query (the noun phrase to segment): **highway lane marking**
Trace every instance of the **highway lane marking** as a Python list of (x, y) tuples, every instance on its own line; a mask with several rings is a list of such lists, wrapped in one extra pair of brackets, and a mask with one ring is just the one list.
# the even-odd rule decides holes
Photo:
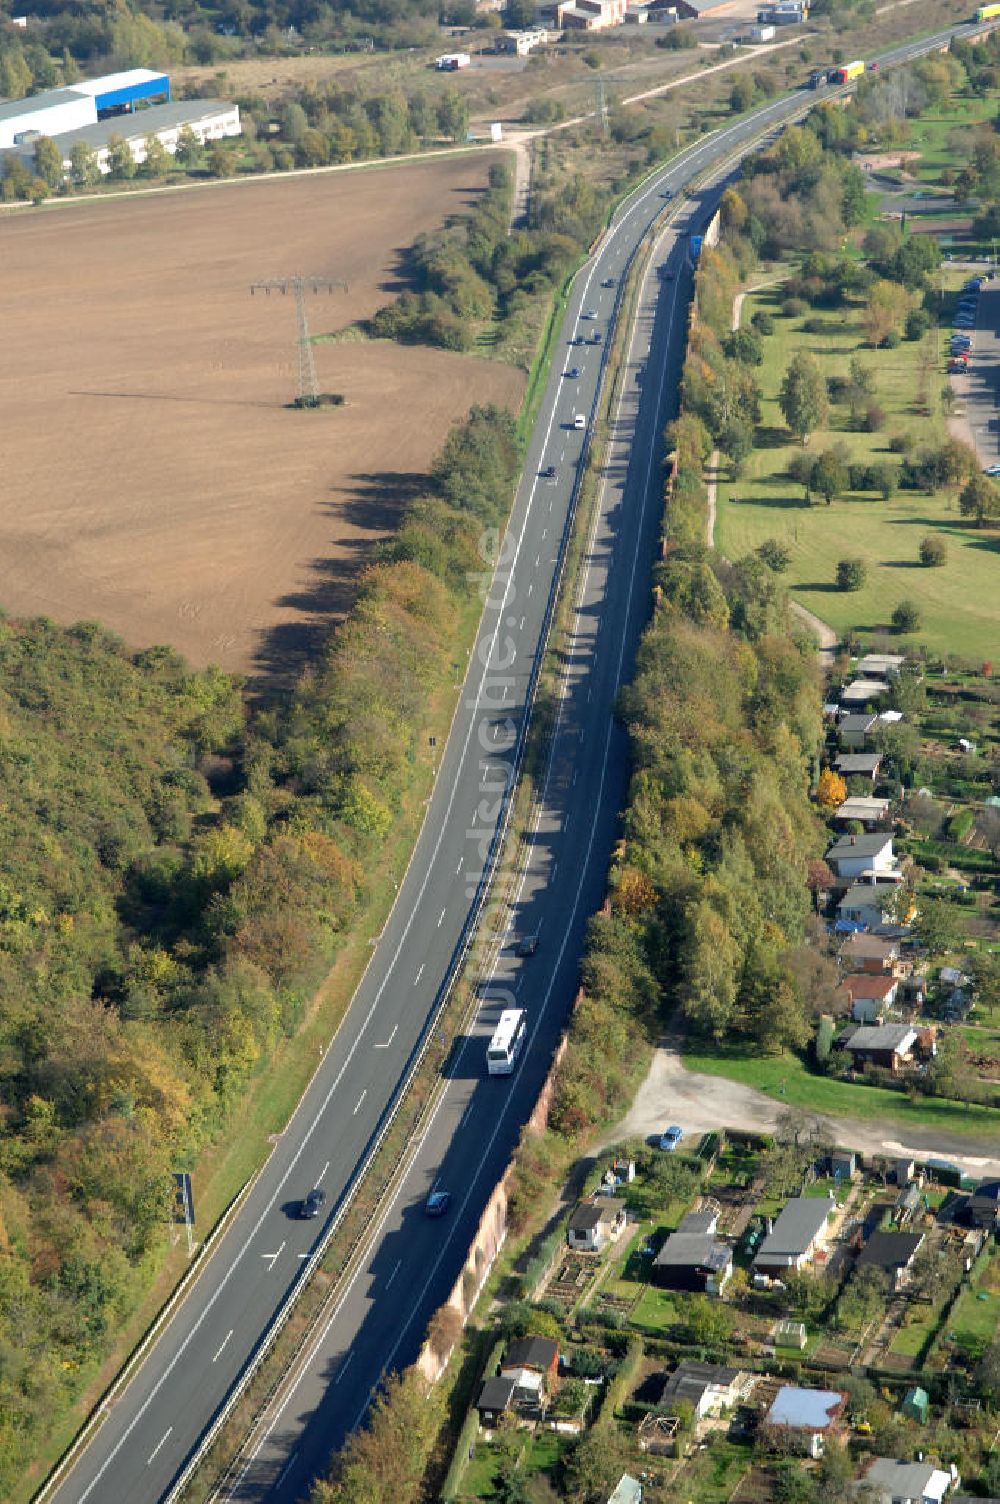
[(273, 1270), (275, 1261), (279, 1258), (286, 1245), (286, 1241), (283, 1241), (278, 1250), (272, 1254), (264, 1254), (260, 1256), (265, 1262), (269, 1261), (269, 1270)]
[(535, 568), (537, 569), (540, 565), (540, 555), (537, 555), (535, 562)]
[(147, 1460), (147, 1466), (151, 1465), (158, 1453), (174, 1429), (170, 1426)]
[(533, 590), (533, 582), (529, 584), (527, 590), (527, 594), (529, 598)]
[(447, 910), (445, 907), (441, 912), (439, 919), (437, 923), (437, 927), (440, 927), (446, 914)]
[(348, 1354), (338, 1373), (337, 1377), (334, 1381), (335, 1385), (339, 1384), (354, 1357), (354, 1351), (352, 1348)]
[(415, 987), (419, 982), (425, 969), (425, 963), (422, 963), (416, 974), (414, 981)]
[(386, 1282), (385, 1289), (387, 1290), (391, 1286), (402, 1266), (402, 1259), (398, 1259), (391, 1273)]
[(546, 527), (543, 531), (541, 536), (543, 541), (547, 538), (548, 529)]
[(328, 1160), (324, 1166), (320, 1174), (318, 1184), (322, 1182), (329, 1169), (330, 1161)]
[(367, 1087), (362, 1092), (361, 1096), (358, 1101), (352, 1115), (357, 1115), (367, 1094)]
[[(331, 1315), (330, 1321), (322, 1333), (318, 1335), (317, 1340), (313, 1347), (312, 1352), (306, 1359), (300, 1371), (299, 1378), (305, 1372), (312, 1357), (318, 1349), (336, 1318), (339, 1313), (340, 1306), (338, 1310)], [(612, 238), (617, 230), (625, 223), (635, 209), (642, 206), (643, 202), (650, 196), (648, 190), (640, 196), (630, 210), (626, 211), (625, 215), (619, 220), (617, 225), (609, 226)], [(609, 725), (606, 735), (605, 742), (605, 754), (602, 764), (599, 794), (603, 795), (603, 790), (607, 775), (607, 763), (610, 745), (611, 733), (612, 727)], [(592, 826), (591, 839), (588, 848), (587, 858), (581, 868), (581, 874), (579, 882), (577, 894), (574, 901), (573, 915), (579, 905), (579, 900), (583, 885), (584, 877), (586, 870), (587, 860), (589, 860), (590, 849), (592, 846), (595, 832)], [(531, 498), (529, 497), (528, 508), (525, 517), (525, 521), (522, 527), (515, 556), (515, 564), (516, 562), (516, 556), (519, 552), (521, 543), (523, 541), (524, 533), (527, 521), (527, 517), (530, 512), (530, 504)], [(279, 1417), (297, 1387), (298, 1379), (291, 1387), (287, 1394), (285, 1399), (279, 1408)], [(665, 374), (665, 369), (666, 363), (664, 363), (664, 368), (661, 377), (660, 387), (657, 396), (656, 409), (658, 413), (662, 402), (663, 378)], [(398, 1337), (395, 1345), (388, 1361), (390, 1362), (397, 1352), (405, 1334), (406, 1329), (405, 1327)], [(559, 960), (560, 962), (565, 949), (565, 947), (568, 942), (569, 931), (570, 927), (566, 926), (563, 943), (560, 949)], [(447, 1245), (444, 1245), (439, 1255), (434, 1267), (432, 1273), (436, 1273), (442, 1259)], [(671, 325), (673, 321), (676, 304), (676, 291), (679, 284), (675, 283), (675, 295), (671, 311)], [(388, 985), (389, 976), (392, 968), (390, 966), (390, 970), (380, 987), (378, 996), (380, 996), (386, 985)], [(416, 907), (411, 912), (407, 925), (406, 930), (408, 930), (414, 921), (416, 913)], [(620, 666), (624, 651), (625, 638), (624, 634), (621, 640), (622, 644), (619, 659), (619, 667), (618, 671), (620, 674)], [(367, 1407), (367, 1399), (366, 1404), (362, 1408), (355, 1424), (358, 1424), (363, 1416)], [(642, 511), (642, 516), (644, 519), (648, 497), (644, 495)], [(471, 737), (471, 728), (470, 728), (463, 751), (463, 756), (468, 747), (468, 743)], [(720, 133), (719, 140), (723, 139), (735, 128), (731, 128), (725, 132)], [(380, 1231), (388, 1214), (388, 1208), (376, 1232)], [(494, 1131), (493, 1139), (492, 1137), (489, 1145), (487, 1147), (487, 1153), (499, 1129), (499, 1125)], [(237, 1486), (240, 1481), (245, 1475), (248, 1469), (244, 1467), (237, 1482)], [(549, 432), (551, 432), (552, 423), (555, 417), (554, 411), (549, 421)], [(633, 581), (636, 567), (637, 569), (637, 562), (635, 559), (633, 563), (632, 575)], [(442, 826), (442, 834), (439, 838), (438, 845), (443, 837), (444, 823)], [(446, 819), (449, 812), (450, 814), (450, 806), (451, 802), (450, 800), (446, 814)], [(564, 703), (564, 696), (560, 708), (560, 717)], [(695, 159), (687, 157), (686, 161), (689, 163)], [(120, 1444), (115, 1448), (115, 1452), (120, 1449)], [(630, 601), (629, 615), (631, 615), (631, 603)], [(453, 794), (458, 781), (453, 786)], [(401, 939), (399, 949), (401, 949), (403, 943)], [(102, 1470), (102, 1474), (106, 1469), (107, 1463)], [(764, 111), (764, 116), (771, 111)], [(466, 1199), (471, 1195), (471, 1188)], [(581, 731), (580, 735), (582, 739), (584, 733)], [(591, 269), (591, 275), (592, 277), (594, 268)], [(532, 497), (534, 493), (534, 488), (532, 488)], [(548, 1001), (548, 992), (545, 1001)], [(550, 759), (550, 770), (552, 764)], [(551, 984), (550, 985), (549, 993), (551, 991)], [(129, 1431), (134, 1427), (130, 1426)], [(406, 932), (404, 930), (404, 940)], [(316, 1121), (318, 1124), (318, 1114)], [(589, 287), (589, 278), (587, 284)], [(478, 704), (478, 695), (476, 703)], [(650, 452), (652, 456), (652, 448)], [(499, 630), (499, 622), (497, 630)], [(372, 1010), (374, 1012), (374, 1004)], [(778, 102), (783, 104), (785, 102)], [(459, 871), (461, 866), (460, 862)]]
[[(391, 977), (417, 914), (447, 828), (460, 780), (453, 781), (425, 872), (393, 956), (340, 1070), (303, 1132), (299, 1145), (258, 1217), (207, 1299), (174, 1353), (117, 1440), (75, 1503), (82, 1504), (91, 1496), (159, 1394), (219, 1300), (282, 1193), (349, 1068)], [(609, 226), (608, 243), (613, 242), (615, 235), (639, 209), (647, 207), (655, 191), (651, 183), (639, 187), (635, 201)], [(712, 134), (698, 155), (678, 157), (673, 170), (693, 164), (711, 146), (717, 146), (739, 129), (746, 136), (746, 121)], [(514, 553), (513, 565), (517, 562), (524, 539), (535, 489), (532, 485)], [(458, 762), (464, 763), (477, 722), (474, 714), (470, 719)], [(788, 107), (785, 99), (759, 113), (758, 123)], [(488, 671), (485, 663), (472, 707), (479, 708)], [(546, 443), (557, 418), (553, 408), (547, 425)], [(498, 618), (492, 639), (495, 648), (501, 626)], [(596, 260), (587, 281), (588, 288), (596, 266)], [(805, 99), (796, 101), (795, 108), (801, 108)]]
[(522, 616), (520, 620), (519, 630), (523, 631), (525, 624), (526, 620), (526, 616)]
[(456, 875), (460, 874), (462, 869), (464, 858), (460, 858), (458, 864), (456, 868)]
[(299, 1454), (297, 1449), (291, 1457), (277, 1479), (275, 1487), (277, 1491), (281, 1486), (291, 1469)]
[(213, 1364), (217, 1361), (231, 1338), (233, 1334), (233, 1329), (230, 1329), (212, 1359)]
[(392, 1042), (396, 1034), (398, 1028), (398, 1024), (393, 1026), (393, 1028), (388, 1040), (383, 1043), (376, 1043), (374, 1046), (375, 1049), (388, 1049)]

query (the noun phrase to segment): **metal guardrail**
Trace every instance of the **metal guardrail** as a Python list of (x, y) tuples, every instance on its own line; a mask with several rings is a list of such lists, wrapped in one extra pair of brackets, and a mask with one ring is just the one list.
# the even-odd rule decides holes
[[(483, 871), (453, 959), (414, 1051), (359, 1168), (321, 1245), (307, 1262), (253, 1357), (167, 1497), (166, 1504), (177, 1503), (244, 1395), (291, 1315), (304, 1287), (327, 1251), (404, 1104), (471, 951), (505, 845), (528, 744), (528, 734), (558, 598), (560, 594), (586, 466), (582, 461), (576, 474), (560, 544), (559, 561), (550, 586), (539, 644), (532, 666), (513, 771)], [(759, 137), (751, 137), (720, 163), (716, 161), (684, 183), (685, 193), (720, 175), (787, 121), (769, 122)], [(331, 1304), (335, 1303), (361, 1249), (368, 1244), (370, 1229), (366, 1228), (351, 1246), (336, 1284), (314, 1318), (299, 1348), (300, 1352)], [(622, 202), (607, 224), (610, 229), (653, 178), (680, 165), (677, 158), (650, 172)], [(590, 411), (591, 423), (601, 406), (613, 342), (602, 345), (600, 375)], [(629, 255), (615, 300), (614, 319), (619, 315), (623, 287), (647, 241), (645, 236)], [(271, 1385), (258, 1413), (258, 1420), (285, 1382), (294, 1363), (294, 1358)], [(209, 1500), (217, 1501), (246, 1451), (245, 1443), (214, 1489)], [(658, 236), (683, 201), (679, 199), (650, 226)], [(409, 1168), (410, 1154), (403, 1158), (387, 1182), (388, 1187)], [(786, 118), (790, 121), (814, 107), (811, 99)], [(420, 1120), (436, 1104), (439, 1090), (429, 1096)], [(697, 143), (678, 155), (682, 159), (703, 144)], [(571, 288), (588, 262), (584, 262), (571, 279)]]
[[(315, 1253), (303, 1264), (300, 1274), (254, 1355), (169, 1494), (166, 1504), (176, 1504), (249, 1386), (284, 1327), (304, 1287), (328, 1249), (398, 1115), (430, 1045), (439, 1022), (466, 964), (506, 840), (524, 760), (542, 663), (546, 657), (555, 606), (561, 591), (569, 542), (575, 521), (585, 467), (581, 462), (575, 480), (560, 545), (559, 562), (550, 587), (538, 649), (533, 662), (512, 776), (476, 893), (451, 964), (413, 1052), (328, 1231)], [(127, 1382), (201, 1270), (210, 1245), (216, 1241), (232, 1212), (256, 1179), (255, 1175), (239, 1192), (166, 1305), (68, 1449), (33, 1498), (33, 1504), (40, 1504), (60, 1481), (105, 1414), (108, 1403)], [(686, 191), (718, 176), (767, 139), (771, 132), (804, 116), (816, 105), (814, 94), (787, 115), (769, 122), (760, 135), (743, 141), (730, 156), (707, 167), (683, 184)], [(704, 137), (665, 164), (652, 169), (621, 202), (608, 220), (609, 229), (656, 175), (677, 170), (685, 158), (705, 145)], [(611, 343), (603, 346), (600, 375), (590, 417), (601, 405)], [(901, 64), (943, 47), (940, 33), (904, 59), (892, 60)], [(365, 1238), (361, 1235), (352, 1246), (331, 1297), (335, 1296)], [(627, 258), (626, 277), (630, 274), (645, 238)], [(825, 101), (848, 94), (852, 87), (823, 92)], [(291, 1369), (289, 1364), (268, 1394), (272, 1397)], [(962, 31), (951, 28), (945, 48)], [(621, 290), (615, 300), (614, 318), (619, 316)], [(402, 1173), (409, 1165), (405, 1158), (394, 1173)], [(574, 284), (586, 261), (570, 281)]]

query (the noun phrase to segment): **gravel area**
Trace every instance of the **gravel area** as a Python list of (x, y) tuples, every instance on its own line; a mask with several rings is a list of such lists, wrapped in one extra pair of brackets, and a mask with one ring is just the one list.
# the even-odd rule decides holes
[[(727, 1127), (772, 1132), (786, 1106), (760, 1092), (721, 1077), (690, 1072), (683, 1066), (676, 1044), (667, 1043), (656, 1050), (650, 1070), (628, 1114), (606, 1138), (607, 1145), (628, 1138), (657, 1137), (668, 1124), (676, 1123), (691, 1135)], [(976, 1144), (966, 1137), (850, 1119), (826, 1118), (838, 1142), (866, 1154), (911, 1155), (916, 1158), (945, 1157), (975, 1176), (1000, 1176), (1000, 1157), (975, 1154)], [(905, 1131), (905, 1142), (895, 1134)]]

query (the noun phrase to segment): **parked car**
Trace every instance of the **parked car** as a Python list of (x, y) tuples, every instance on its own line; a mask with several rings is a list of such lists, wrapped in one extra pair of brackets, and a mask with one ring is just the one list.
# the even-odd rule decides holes
[(675, 1152), (682, 1139), (684, 1133), (678, 1125), (670, 1125), (659, 1138), (659, 1149), (668, 1152)]
[(427, 1198), (424, 1209), (427, 1216), (433, 1218), (441, 1217), (445, 1214), (450, 1204), (450, 1192), (442, 1189), (433, 1189)]
[(299, 1217), (304, 1220), (311, 1220), (318, 1217), (326, 1201), (326, 1193), (320, 1188), (314, 1188), (300, 1204)]
[(995, 463), (985, 468), (983, 473), (989, 477), (1000, 477), (1000, 463)]

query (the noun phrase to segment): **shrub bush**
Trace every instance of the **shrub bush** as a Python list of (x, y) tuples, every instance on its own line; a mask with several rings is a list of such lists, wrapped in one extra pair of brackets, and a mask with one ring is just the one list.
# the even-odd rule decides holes
[(921, 626), (922, 614), (916, 602), (908, 599), (900, 602), (893, 610), (891, 619), (893, 628), (897, 633), (907, 633), (915, 631)]
[(908, 455), (912, 450), (914, 443), (913, 436), (907, 432), (891, 435), (888, 442), (890, 451), (895, 454)]
[(808, 312), (808, 304), (804, 299), (797, 297), (788, 297), (783, 300), (781, 307), (782, 315), (789, 318), (799, 317)]
[(921, 540), (919, 551), (920, 562), (926, 567), (940, 567), (947, 561), (947, 546), (943, 538), (933, 535), (928, 535)]
[(859, 590), (864, 586), (867, 578), (867, 569), (864, 561), (858, 558), (848, 558), (838, 562), (836, 569), (836, 585), (839, 590), (851, 592)]
[(876, 402), (870, 402), (866, 407), (863, 420), (863, 427), (866, 432), (878, 432), (884, 427), (887, 416), (884, 409)]
[(924, 308), (915, 308), (910, 311), (906, 317), (905, 330), (906, 339), (912, 341), (919, 341), (924, 335), (930, 326), (930, 316)]
[(827, 333), (831, 325), (825, 319), (816, 317), (810, 317), (804, 321), (803, 326), (804, 332), (820, 335)]
[(774, 319), (771, 313), (762, 309), (755, 312), (751, 319), (751, 324), (754, 329), (763, 336), (771, 335), (774, 331)]

